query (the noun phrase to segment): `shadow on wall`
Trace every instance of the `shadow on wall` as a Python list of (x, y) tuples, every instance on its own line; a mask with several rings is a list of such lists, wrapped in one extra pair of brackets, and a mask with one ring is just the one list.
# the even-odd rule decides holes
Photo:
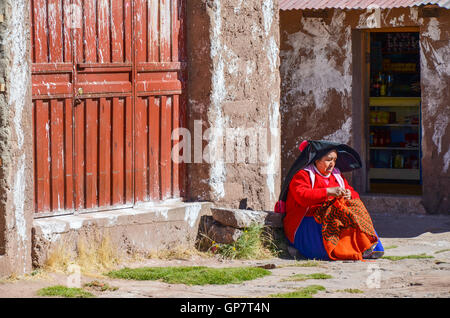
[(399, 215), (377, 214), (371, 214), (374, 226), (378, 235), (382, 238), (412, 238), (428, 232), (433, 233), (441, 233), (450, 232), (450, 216), (444, 215), (419, 215), (409, 214)]

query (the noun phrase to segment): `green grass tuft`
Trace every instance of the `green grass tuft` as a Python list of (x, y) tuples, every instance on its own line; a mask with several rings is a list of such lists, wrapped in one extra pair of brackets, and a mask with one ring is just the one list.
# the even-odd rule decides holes
[(279, 252), (272, 236), (262, 225), (255, 224), (244, 229), (242, 234), (233, 244), (220, 244), (213, 242), (209, 250), (222, 256), (227, 259), (258, 259), (271, 258), (277, 256)]
[(433, 253), (435, 253), (436, 254), (450, 251), (450, 249), (442, 249), (444, 250), (439, 250)]
[(348, 289), (338, 290), (334, 291), (337, 292), (353, 293), (354, 294), (359, 293), (363, 293), (363, 291), (359, 289), (346, 288)]
[(302, 281), (310, 279), (329, 279), (334, 277), (328, 274), (318, 273), (313, 273), (311, 274), (297, 274), (290, 277), (286, 279), (281, 280), (284, 281)]
[(283, 265), (278, 266), (279, 268), (286, 267), (317, 267), (321, 265), (320, 261), (312, 260), (309, 260), (305, 261), (296, 261), (293, 263), (291, 263)]
[(192, 267), (161, 267), (125, 268), (105, 274), (112, 278), (117, 278), (135, 280), (160, 280), (166, 283), (174, 284), (201, 285), (215, 284), (219, 285), (230, 284), (235, 284), (263, 277), (272, 273), (264, 268), (250, 267), (216, 268), (209, 268), (201, 266), (196, 266)]
[(80, 288), (70, 288), (65, 286), (59, 285), (55, 285), (57, 286), (52, 286), (44, 288), (38, 290), (38, 295), (41, 296), (57, 296), (69, 298), (89, 298), (94, 297), (94, 295)]
[(394, 249), (399, 247), (396, 245), (391, 245), (389, 246), (384, 247), (385, 250), (390, 249)]
[(312, 298), (312, 295), (316, 294), (319, 291), (324, 291), (325, 289), (326, 288), (320, 285), (312, 285), (299, 289), (292, 292), (284, 293), (272, 294), (268, 296), (271, 298)]
[(388, 259), (392, 261), (396, 261), (406, 259), (425, 259), (434, 258), (433, 256), (427, 255), (424, 253), (416, 255), (396, 256), (385, 256), (381, 257), (384, 259)]

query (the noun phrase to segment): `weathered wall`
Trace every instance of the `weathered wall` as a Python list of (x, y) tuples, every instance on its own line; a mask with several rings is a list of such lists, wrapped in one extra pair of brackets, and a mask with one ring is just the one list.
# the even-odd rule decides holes
[(423, 159), (423, 202), (429, 213), (449, 213), (450, 206), (447, 189), (450, 185), (450, 151), (449, 102), (450, 98), (449, 83), (450, 70), (448, 60), (450, 46), (449, 41), (449, 10), (439, 9), (439, 18), (422, 17), (418, 8), (401, 8), (388, 10), (328, 10), (327, 18), (307, 18), (298, 10), (280, 12), (281, 45), (280, 49), (281, 103), (282, 177), (286, 174), (289, 167), (298, 154), (298, 144), (305, 139), (324, 139), (346, 143), (350, 145), (354, 143), (353, 136), (363, 134), (351, 130), (355, 125), (354, 121), (363, 119), (354, 116), (353, 112), (358, 105), (352, 105), (352, 96), (357, 88), (352, 86), (354, 67), (361, 67), (352, 65), (353, 54), (360, 54), (352, 49), (352, 30), (374, 28), (415, 26), (420, 28), (422, 108), (422, 117), (423, 133), (422, 139)]
[(4, 22), (0, 24), (0, 37), (1, 41), (0, 60), (0, 81), (5, 82), (5, 92), (0, 94), (0, 157), (1, 161), (0, 172), (0, 276), (7, 275), (14, 273), (19, 274), (31, 270), (31, 233), (33, 202), (33, 149), (31, 96), (30, 47), (29, 0), (2, 0), (0, 4), (0, 11), (4, 16)]
[[(192, 144), (192, 161), (203, 151), (206, 155), (211, 148), (214, 155), (224, 154), (209, 161), (207, 156), (200, 162), (194, 162), (188, 165), (188, 197), (193, 200), (208, 200), (222, 206), (258, 209), (272, 209), (277, 197), (280, 180), (279, 169), (280, 162), (279, 73), (279, 29), (278, 0), (253, 0), (249, 1), (235, 0), (189, 1), (187, 11), (187, 28), (189, 60), (188, 91), (188, 126), (194, 138), (195, 133), (204, 134), (203, 144)], [(238, 142), (226, 144), (233, 132), (243, 137), (243, 152), (238, 149)], [(201, 121), (201, 129), (197, 126), (196, 121)], [(240, 157), (247, 150), (247, 158)], [(265, 146), (268, 153), (263, 154)]]

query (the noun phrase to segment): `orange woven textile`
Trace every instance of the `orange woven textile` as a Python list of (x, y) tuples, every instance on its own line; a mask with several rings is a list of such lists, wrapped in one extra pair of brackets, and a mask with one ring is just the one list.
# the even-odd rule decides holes
[(324, 247), (331, 260), (343, 260), (347, 259), (354, 260), (362, 260), (362, 253), (376, 243), (378, 239), (375, 232), (371, 218), (361, 199), (355, 199), (347, 200), (343, 198), (339, 199), (334, 198), (325, 202), (321, 207), (317, 209), (314, 215), (315, 220), (322, 225), (322, 232)]

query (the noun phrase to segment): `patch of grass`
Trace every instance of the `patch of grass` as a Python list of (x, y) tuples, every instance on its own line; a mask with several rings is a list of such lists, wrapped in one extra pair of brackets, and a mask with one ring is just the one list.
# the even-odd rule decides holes
[(109, 284), (100, 282), (100, 281), (95, 280), (93, 281), (92, 281), (83, 285), (85, 287), (86, 287), (99, 291), (103, 292), (106, 291), (114, 291), (118, 290), (118, 287), (110, 286)]
[(334, 277), (328, 274), (318, 273), (313, 273), (311, 274), (296, 274), (288, 278), (281, 280), (284, 281), (302, 281), (310, 279), (329, 279)]
[(159, 267), (125, 268), (119, 270), (106, 273), (107, 277), (135, 280), (160, 280), (166, 283), (174, 284), (201, 285), (215, 284), (219, 285), (230, 284), (235, 284), (263, 277), (272, 273), (264, 268), (249, 267), (215, 268), (210, 268), (202, 266), (194, 266), (192, 267)]
[(57, 286), (52, 286), (44, 288), (38, 290), (38, 295), (41, 296), (48, 296), (53, 297), (58, 296), (68, 298), (90, 298), (94, 297), (94, 295), (80, 288), (70, 288), (65, 286), (59, 285), (55, 285)]
[(271, 237), (264, 231), (264, 227), (259, 225), (254, 225), (243, 230), (243, 234), (239, 237), (237, 241), (232, 244), (222, 244), (218, 245), (217, 253), (228, 259), (262, 259), (276, 257), (276, 247)]
[(436, 254), (450, 251), (450, 249), (442, 249), (444, 250), (439, 250), (433, 253), (435, 253)]
[(381, 257), (384, 259), (388, 259), (392, 261), (396, 261), (406, 259), (425, 259), (434, 258), (433, 256), (427, 255), (424, 253), (416, 255), (396, 256), (385, 256)]
[(391, 245), (389, 246), (384, 247), (385, 250), (390, 249), (394, 249), (399, 247), (396, 245)]
[(316, 294), (319, 291), (324, 291), (325, 289), (326, 288), (320, 285), (309, 285), (311, 286), (304, 287), (296, 290), (292, 292), (284, 293), (272, 294), (267, 297), (274, 298), (312, 298), (312, 295)]
[(296, 261), (293, 263), (286, 264), (284, 265), (280, 265), (279, 268), (284, 267), (316, 267), (320, 266), (320, 261), (312, 260), (309, 260), (305, 261)]
[(346, 288), (348, 289), (338, 290), (334, 291), (337, 292), (342, 292), (355, 294), (358, 293), (363, 293), (363, 291), (359, 289)]

